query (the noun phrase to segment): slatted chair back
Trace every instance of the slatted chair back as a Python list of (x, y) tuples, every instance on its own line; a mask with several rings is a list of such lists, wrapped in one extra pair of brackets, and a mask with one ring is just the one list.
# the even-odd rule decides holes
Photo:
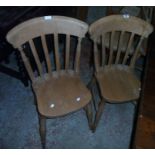
[[(153, 31), (153, 27), (147, 22), (139, 18), (131, 16), (125, 15), (111, 15), (98, 20), (91, 25), (90, 24), (89, 32), (92, 39), (94, 43), (94, 50), (95, 64), (96, 70), (97, 72), (105, 66), (103, 65), (110, 65), (119, 64), (128, 65), (132, 68), (134, 67), (137, 57), (139, 53), (139, 49), (144, 38), (147, 38), (152, 31)], [(121, 52), (122, 48), (121, 47), (124, 42), (123, 38), (128, 35), (130, 35), (128, 40), (127, 43), (127, 47), (125, 51), (126, 52)], [(119, 33), (117, 49), (118, 50), (114, 51), (113, 45), (114, 38), (116, 34), (116, 32)], [(109, 52), (105, 52), (107, 51), (105, 45), (105, 39), (110, 33), (109, 42)], [(134, 47), (134, 51), (132, 54), (130, 53), (131, 47)], [(101, 45), (101, 48), (99, 48), (99, 45)]]
[[(18, 25), (8, 32), (7, 36), (6, 37), (7, 41), (13, 45), (14, 47), (18, 49), (20, 53), (31, 80), (35, 81), (36, 77), (40, 76), (41, 78), (45, 73), (49, 74), (53, 72), (52, 68), (51, 57), (50, 59), (49, 49), (47, 41), (47, 35), (52, 35), (52, 39), (50, 43), (51, 44), (53, 44), (54, 50), (53, 54), (54, 56), (55, 71), (58, 72), (63, 69), (66, 71), (69, 70), (70, 53), (71, 41), (71, 37), (75, 36), (76, 40), (76, 46), (75, 50), (76, 52), (74, 61), (74, 65), (72, 69), (74, 71), (78, 73), (79, 71), (80, 57), (81, 47), (81, 43), (82, 39), (85, 35), (88, 30), (88, 25), (85, 23), (79, 20), (73, 18), (61, 16), (45, 16), (43, 17), (35, 18), (24, 22)], [(39, 38), (41, 44), (47, 70), (44, 72), (43, 64), (40, 59), (40, 54), (39, 56), (37, 46), (35, 43), (35, 38)], [(61, 64), (60, 46), (59, 42), (60, 38), (59, 38), (62, 34), (65, 36), (64, 43), (65, 44), (64, 49), (65, 53), (63, 57), (65, 63), (63, 68)], [(32, 65), (28, 56), (29, 55), (25, 50), (25, 45), (28, 44), (32, 55), (34, 60), (37, 67), (38, 74), (35, 76)]]
[(152, 6), (142, 6), (142, 18), (148, 22), (151, 23), (152, 21), (153, 13), (154, 7)]

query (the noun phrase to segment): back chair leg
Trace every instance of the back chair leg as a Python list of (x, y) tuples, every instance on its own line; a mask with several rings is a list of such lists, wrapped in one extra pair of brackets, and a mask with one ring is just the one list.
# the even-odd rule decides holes
[(90, 103), (86, 105), (84, 109), (86, 112), (86, 113), (88, 120), (89, 127), (92, 131), (93, 120), (93, 116), (92, 107), (91, 101)]
[(98, 107), (98, 109), (96, 113), (95, 119), (92, 130), (94, 133), (96, 130), (96, 128), (98, 124), (100, 119), (103, 112), (104, 105), (105, 103), (104, 99), (102, 99), (99, 104)]
[(96, 107), (95, 96), (95, 92), (93, 90), (94, 86), (97, 84), (96, 81), (95, 77), (93, 77), (87, 86), (88, 88), (91, 92), (92, 96), (92, 101), (95, 109), (96, 111)]
[(46, 140), (46, 118), (43, 116), (39, 115), (39, 127), (40, 135), (41, 139), (42, 147), (45, 148)]

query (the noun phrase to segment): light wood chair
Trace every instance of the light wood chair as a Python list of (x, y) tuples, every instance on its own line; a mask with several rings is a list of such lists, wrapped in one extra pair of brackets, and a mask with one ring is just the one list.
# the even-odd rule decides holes
[[(113, 14), (122, 14), (127, 15), (127, 14), (131, 16), (135, 16), (143, 19), (150, 23), (151, 23), (152, 19), (153, 12), (153, 8), (155, 7), (149, 6), (144, 7), (146, 6), (139, 7), (133, 6), (124, 6), (126, 7), (121, 7), (118, 12), (114, 12), (110, 11), (109, 10), (112, 10), (112, 7), (108, 7), (108, 12), (107, 13), (108, 15)], [(142, 45), (140, 49), (139, 49), (142, 54), (139, 54), (139, 56), (142, 55), (140, 56), (144, 56), (146, 55), (147, 47), (147, 41), (148, 43), (147, 39), (144, 39)], [(123, 43), (121, 47), (122, 48), (122, 52), (125, 52), (125, 50), (127, 46), (127, 44), (129, 40), (130, 35), (126, 34), (125, 33)], [(114, 50), (116, 50), (119, 38), (119, 32), (116, 32), (115, 35), (113, 43), (115, 45), (113, 46)], [(109, 38), (110, 36), (108, 33), (105, 41), (105, 45), (107, 49), (108, 48), (110, 44), (109, 42)], [(137, 69), (142, 70), (142, 66), (136, 66)], [(133, 46), (132, 48), (131, 46), (130, 52), (132, 53), (134, 50)]]
[[(26, 68), (29, 76), (32, 82), (32, 87), (36, 98), (38, 111), (39, 113), (40, 131), (41, 139), (43, 147), (45, 148), (46, 126), (46, 118), (52, 118), (65, 115), (83, 108), (85, 108), (88, 119), (89, 125), (91, 128), (92, 118), (92, 114), (90, 100), (91, 102), (91, 94), (82, 81), (81, 81), (79, 73), (80, 71), (80, 60), (81, 46), (82, 38), (84, 38), (86, 33), (88, 30), (88, 25), (82, 21), (72, 18), (61, 16), (46, 16), (29, 20), (18, 25), (8, 32), (6, 38), (8, 42), (12, 44), (14, 48), (18, 49), (20, 53)], [(37, 48), (37, 44), (35, 44), (35, 39), (40, 39), (40, 44), (42, 48), (42, 54), (44, 55), (45, 61), (40, 62), (40, 55)], [(51, 61), (51, 57), (49, 51), (49, 46), (47, 40), (47, 35), (51, 35), (52, 35), (50, 39), (50, 46), (53, 42), (54, 45), (52, 54), (54, 55), (54, 62)], [(60, 43), (59, 41), (62, 34), (65, 36), (64, 40), (64, 55), (60, 54)], [(73, 48), (75, 54), (73, 65), (74, 66), (70, 65), (71, 59), (71, 48), (73, 43), (77, 45)], [(34, 57), (32, 61), (36, 63), (37, 70), (33, 70), (31, 62), (29, 58), (30, 54)], [(30, 53), (26, 49), (26, 45), (30, 48)], [(62, 61), (64, 59), (64, 66), (62, 62)], [(76, 41), (72, 41), (73, 38)]]
[(152, 21), (153, 16), (154, 6), (142, 6), (141, 9), (142, 18), (148, 22), (151, 23)]
[[(111, 15), (98, 20), (92, 24), (89, 28), (89, 32), (94, 44), (94, 48), (95, 74), (95, 79), (99, 87), (100, 92), (101, 96), (101, 101), (98, 105), (98, 109), (96, 113), (93, 129), (95, 131), (103, 110), (105, 102), (114, 103), (121, 103), (131, 101), (136, 101), (139, 97), (141, 87), (140, 80), (139, 81), (134, 72), (134, 68), (137, 57), (139, 53), (139, 49), (144, 38), (147, 38), (153, 30), (153, 28), (150, 24), (143, 20), (139, 18), (131, 16), (128, 17), (120, 15)], [(122, 48), (123, 47), (122, 43), (126, 40), (123, 38), (127, 35), (130, 35), (129, 39), (126, 43), (127, 47), (124, 52)], [(109, 41), (109, 50), (105, 47), (106, 42), (105, 42), (108, 33), (110, 34)], [(119, 32), (117, 44), (118, 45), (114, 44), (114, 39)], [(134, 52), (131, 53), (131, 47), (134, 47)]]

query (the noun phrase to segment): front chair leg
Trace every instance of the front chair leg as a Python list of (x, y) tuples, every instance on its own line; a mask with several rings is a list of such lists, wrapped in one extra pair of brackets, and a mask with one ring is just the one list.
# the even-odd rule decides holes
[(40, 135), (41, 139), (42, 147), (45, 148), (46, 140), (46, 118), (43, 116), (39, 115), (39, 127)]
[(93, 120), (93, 116), (92, 107), (91, 101), (90, 103), (86, 105), (84, 109), (86, 112), (86, 113), (88, 120), (89, 127), (92, 131)]
[(98, 109), (95, 116), (95, 119), (92, 130), (94, 133), (96, 130), (96, 128), (98, 124), (100, 119), (103, 112), (104, 105), (105, 103), (103, 99), (102, 99), (99, 104), (98, 107)]

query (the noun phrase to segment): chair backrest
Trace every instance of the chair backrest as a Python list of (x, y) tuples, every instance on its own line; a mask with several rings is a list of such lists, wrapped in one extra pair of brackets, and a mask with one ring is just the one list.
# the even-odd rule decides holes
[(153, 14), (154, 6), (144, 6), (140, 7), (142, 8), (142, 18), (148, 22), (151, 23), (152, 21)]
[[(80, 54), (81, 50), (81, 44), (82, 38), (86, 36), (85, 35), (88, 30), (88, 25), (85, 23), (79, 20), (73, 18), (61, 16), (46, 16), (42, 17), (31, 19), (20, 24), (15, 27), (9, 31), (6, 37), (7, 41), (20, 51), (21, 56), (24, 62), (25, 66), (32, 81), (33, 81), (37, 78), (36, 77), (33, 72), (32, 65), (28, 56), (29, 54), (24, 49), (26, 44), (28, 44), (30, 50), (33, 57), (33, 59), (36, 64), (38, 72), (38, 76), (42, 76), (46, 73), (47, 74), (52, 73), (53, 66), (52, 65), (50, 56), (49, 51), (49, 47), (47, 41), (48, 34), (49, 35), (51, 35), (51, 40), (50, 44), (53, 44), (53, 53), (54, 57), (55, 71), (59, 72), (62, 69), (60, 59), (64, 59), (64, 70), (69, 70), (69, 64), (71, 41), (71, 37), (77, 38), (76, 39), (76, 46), (75, 50), (76, 52), (74, 62), (74, 67), (71, 69), (79, 73)], [(35, 43), (35, 39), (38, 39), (36, 38), (40, 39), (40, 43), (42, 48), (42, 52), (44, 56), (45, 60), (45, 65), (47, 68), (45, 72), (41, 61), (40, 60), (40, 56), (38, 53), (37, 45)], [(64, 41), (64, 50), (65, 50), (63, 58), (61, 58), (60, 53), (60, 42), (59, 44), (60, 39), (60, 35), (62, 35), (62, 34), (65, 36)]]
[[(93, 39), (94, 45), (94, 54), (96, 71), (97, 71), (105, 65), (120, 64), (127, 65), (127, 62), (128, 64), (132, 68), (134, 67), (136, 59), (138, 55), (140, 46), (144, 38), (147, 38), (152, 31), (153, 31), (153, 27), (150, 24), (143, 20), (139, 18), (127, 15), (113, 15), (102, 18), (90, 25), (89, 31), (92, 41)], [(124, 42), (124, 38), (125, 36), (129, 36), (129, 40), (127, 42), (127, 47), (125, 51), (126, 52), (121, 52), (122, 48), (121, 47)], [(109, 50), (108, 54), (107, 54), (105, 46), (105, 39), (108, 33), (110, 33), (109, 42)], [(117, 32), (117, 34), (119, 33), (117, 49), (115, 52), (113, 47), (114, 45), (114, 39)], [(131, 55), (130, 57), (130, 62), (128, 62), (128, 59), (130, 52), (131, 47), (134, 47), (134, 51), (131, 58)], [(100, 50), (99, 52), (98, 44), (101, 44), (101, 53), (99, 54)]]

